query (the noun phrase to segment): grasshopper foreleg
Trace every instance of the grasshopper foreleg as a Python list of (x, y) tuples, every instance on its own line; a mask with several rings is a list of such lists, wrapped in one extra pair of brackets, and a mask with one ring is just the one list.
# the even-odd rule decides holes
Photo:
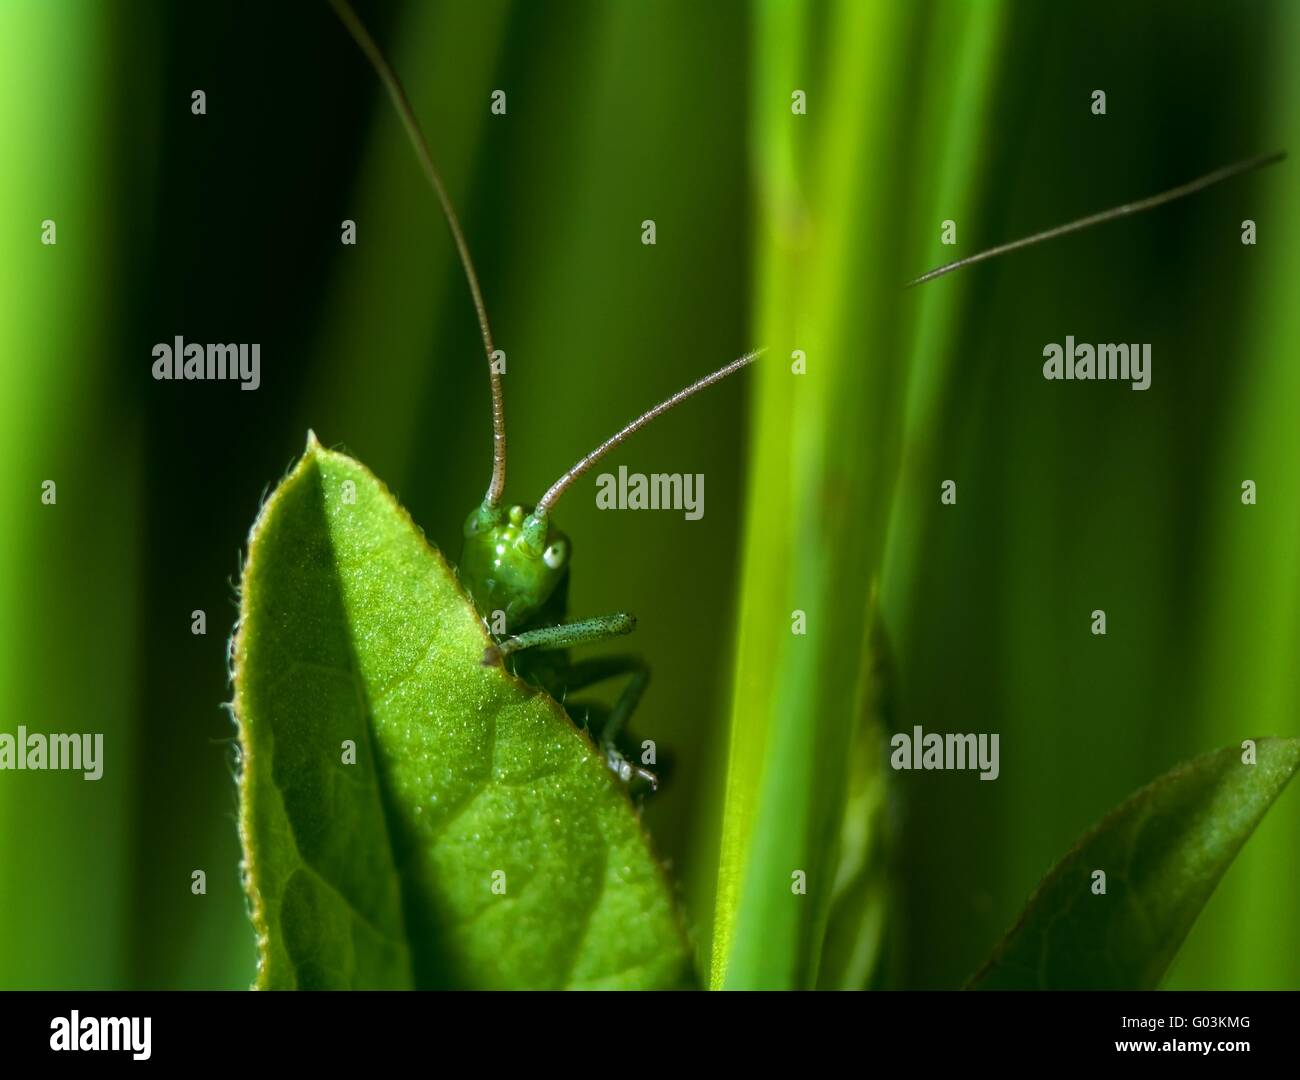
[(516, 652), (527, 649), (549, 650), (564, 649), (574, 645), (596, 642), (631, 633), (636, 627), (636, 617), (627, 613), (614, 614), (538, 628), (508, 637), (486, 649), (481, 662), (485, 666), (489, 666)]

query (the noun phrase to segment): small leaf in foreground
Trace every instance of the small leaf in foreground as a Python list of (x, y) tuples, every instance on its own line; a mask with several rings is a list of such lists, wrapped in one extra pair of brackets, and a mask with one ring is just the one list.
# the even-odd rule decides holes
[[(1086, 835), (1048, 875), (1029, 901), (1023, 914), (970, 985), (977, 989), (1155, 989), (1217, 883), (1279, 793), (1300, 766), (1300, 739), (1263, 738), (1256, 740), (1256, 764), (1244, 764), (1242, 748), (1229, 747), (1180, 766), (1136, 793)], [(1094, 892), (1094, 874), (1104, 870), (1105, 893)]]
[(688, 953), (667, 883), (626, 796), (587, 740), (552, 699), (480, 660), (489, 639), (453, 571), (378, 480), (354, 459), (321, 448), (313, 436), (301, 461), (268, 499), (251, 533), (234, 651), (235, 707), (241, 744), (240, 823), (245, 877), (258, 944), (258, 987), (651, 987), (681, 985), (688, 977)]

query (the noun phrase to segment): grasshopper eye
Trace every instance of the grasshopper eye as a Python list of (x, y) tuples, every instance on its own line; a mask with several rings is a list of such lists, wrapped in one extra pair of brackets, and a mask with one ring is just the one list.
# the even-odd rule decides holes
[(568, 553), (567, 543), (562, 540), (557, 540), (548, 546), (543, 553), (543, 560), (546, 566), (554, 570), (560, 569), (567, 559)]

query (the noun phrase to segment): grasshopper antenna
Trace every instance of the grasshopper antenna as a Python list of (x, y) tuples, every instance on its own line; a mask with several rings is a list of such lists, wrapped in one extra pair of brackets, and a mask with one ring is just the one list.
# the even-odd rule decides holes
[(328, 1), (383, 83), (400, 118), (426, 177), (438, 198), (460, 259), (477, 315), (489, 371), (493, 433), (492, 474), (484, 500), (485, 507), (493, 511), (501, 502), (505, 484), (506, 456), (506, 438), (502, 382), (493, 362), (494, 345), (486, 308), (478, 279), (463, 231), (440, 174), (433, 160), (429, 146), (398, 77), (379, 47), (347, 0)]
[(935, 268), (907, 282), (904, 288), (910, 288), (968, 266), (1042, 242), (1056, 238), (1122, 217), (1146, 211), (1195, 193), (1229, 179), (1280, 162), (1287, 157), (1286, 151), (1279, 151), (1243, 160), (1213, 171), (1189, 182), (1155, 195), (1116, 207), (994, 247)]
[(761, 348), (747, 353), (721, 368), (705, 376), (674, 394), (629, 423), (582, 458), (556, 481), (539, 500), (533, 512), (535, 517), (544, 521), (546, 516), (560, 497), (573, 482), (610, 451), (624, 442), (633, 434), (664, 413), (708, 387), (741, 369), (759, 357), (765, 351)]

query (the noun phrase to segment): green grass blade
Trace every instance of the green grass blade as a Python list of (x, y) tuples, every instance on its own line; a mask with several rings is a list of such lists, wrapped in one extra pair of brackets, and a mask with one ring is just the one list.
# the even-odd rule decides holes
[[(1268, 125), (1258, 144), (1289, 148), (1292, 158), (1235, 193), (1235, 214), (1224, 223), (1229, 233), (1220, 267), (1248, 286), (1248, 298), (1230, 353), (1241, 383), (1222, 425), (1215, 425), (1214, 465), (1205, 485), (1207, 552), (1197, 583), (1205, 594), (1197, 634), (1200, 660), (1190, 664), (1202, 738), (1215, 742), (1237, 739), (1243, 716), (1280, 734), (1300, 735), (1300, 682), (1296, 677), (1296, 658), (1300, 651), (1300, 490), (1300, 431), (1293, 416), (1300, 397), (1300, 371), (1294, 362), (1294, 343), (1300, 339), (1300, 310), (1289, 287), (1278, 287), (1300, 276), (1300, 218), (1290, 211), (1300, 148), (1300, 115), (1289, 105), (1300, 96), (1300, 71), (1291, 54), (1293, 42), (1300, 41), (1300, 6), (1278, 5), (1264, 80), (1277, 103), (1260, 111)], [(1170, 973), (1168, 986), (1182, 988), (1202, 987), (1295, 989), (1300, 983), (1300, 874), (1278, 871), (1291, 865), (1300, 846), (1300, 813), (1270, 815), (1212, 900)], [(1257, 220), (1261, 233), (1258, 247), (1243, 247), (1235, 235), (1243, 218)], [(1242, 505), (1241, 484), (1249, 478), (1258, 485), (1257, 505)]]
[[(905, 32), (912, 13), (895, 6), (847, 4), (818, 9), (767, 4), (758, 12), (754, 118), (757, 172), (763, 196), (758, 253), (759, 340), (771, 348), (759, 367), (750, 507), (747, 515), (730, 748), (710, 980), (715, 987), (803, 987), (815, 984), (821, 940), (838, 866), (836, 844), (825, 841), (840, 828), (847, 784), (844, 753), (864, 704), (860, 669), (867, 662), (871, 583), (883, 535), (906, 368), (885, 361), (895, 350), (898, 269), (888, 254), (897, 248), (899, 179), (876, 167), (899, 137), (899, 119), (891, 108), (903, 61), (895, 51), (873, 48), (881, 63), (862, 64), (864, 43), (892, 42)], [(808, 94), (808, 115), (792, 115), (790, 94), (797, 88)], [(791, 353), (806, 352), (808, 375), (791, 374)], [(794, 611), (806, 613), (807, 634), (792, 634)], [(807, 892), (795, 892), (796, 874), (804, 874)]]
[[(136, 784), (134, 726), (142, 688), (135, 683), (141, 554), (143, 447), (136, 413), (123, 405), (124, 371), (111, 352), (121, 330), (117, 254), (130, 246), (130, 227), (116, 214), (119, 175), (111, 114), (124, 92), (115, 73), (112, 13), (65, 3), (0, 4), (0, 127), (6, 162), (0, 173), (0, 442), (6, 477), (0, 491), (0, 678), (6, 733), (93, 733), (103, 737), (102, 776), (88, 781), (80, 773), (4, 770), (0, 777), (0, 988), (113, 988), (129, 980), (130, 876)], [(190, 900), (186, 881), (154, 881), (154, 887)], [(43, 221), (54, 222), (56, 244), (42, 244)], [(42, 484), (53, 480), (55, 503), (42, 502)]]
[[(1001, 7), (922, 9), (845, 3), (816, 9), (763, 5), (758, 18), (755, 114), (756, 168), (765, 194), (759, 244), (759, 335), (776, 353), (765, 364), (757, 403), (751, 510), (748, 518), (729, 769), (712, 961), (713, 986), (861, 985), (877, 954), (886, 900), (874, 823), (881, 798), (877, 676), (884, 662), (872, 640), (872, 600), (902, 456), (904, 416), (920, 417), (942, 371), (934, 359), (950, 326), (952, 299), (943, 299), (919, 320), (929, 337), (913, 352), (925, 360), (924, 383), (909, 405), (909, 328), (898, 253), (918, 251), (917, 234), (938, 236), (938, 222), (968, 204), (968, 174), (981, 128), (979, 116), (1001, 41)], [(796, 346), (809, 355), (809, 375), (792, 378), (787, 357)], [(788, 96), (795, 87), (809, 91), (808, 116), (791, 117)], [(914, 157), (943, 167), (916, 182), (902, 163)], [(808, 612), (808, 636), (789, 633), (792, 609)], [(794, 869), (809, 875), (805, 898), (790, 892)], [(864, 66), (864, 49), (878, 60)]]

